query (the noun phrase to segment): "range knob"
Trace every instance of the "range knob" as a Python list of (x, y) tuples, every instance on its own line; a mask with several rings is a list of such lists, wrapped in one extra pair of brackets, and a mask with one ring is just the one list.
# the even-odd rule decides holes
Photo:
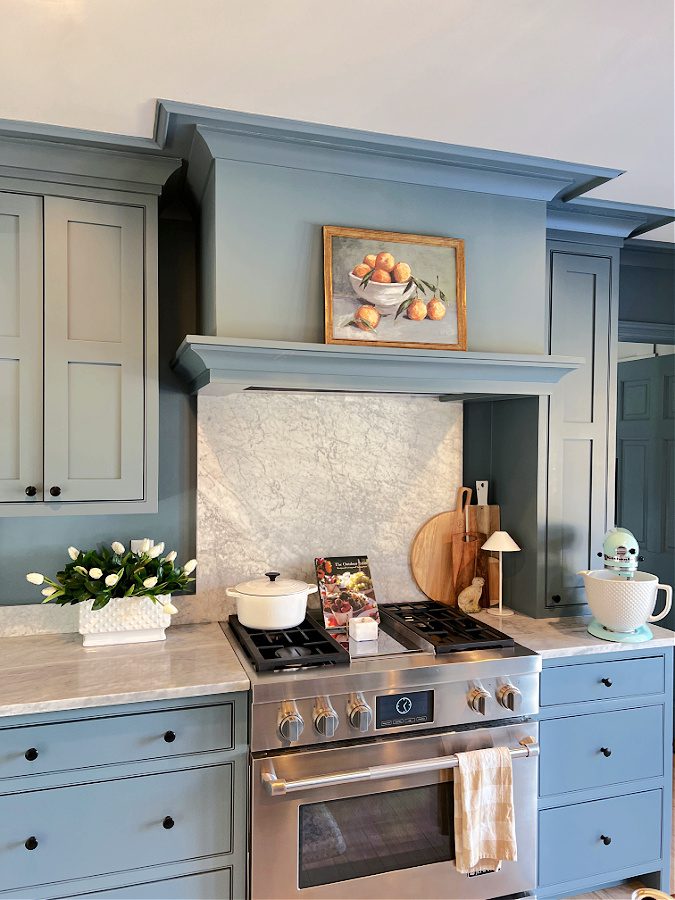
[(477, 713), (484, 715), (486, 714), (486, 704), (491, 696), (487, 691), (479, 687), (475, 687), (469, 692), (468, 701), (470, 708)]
[(278, 727), (279, 733), (283, 740), (293, 743), (298, 741), (304, 729), (304, 721), (297, 709), (295, 703), (284, 703), (280, 711), (278, 722)]
[(362, 695), (353, 695), (350, 699), (347, 707), (350, 726), (361, 733), (366, 733), (369, 731), (373, 717), (372, 710), (365, 701)]
[(501, 706), (510, 711), (516, 712), (520, 709), (522, 702), (522, 695), (519, 689), (512, 684), (508, 683), (498, 689), (497, 699)]
[(339, 717), (327, 698), (319, 698), (315, 707), (314, 720), (314, 727), (319, 735), (330, 738), (334, 736), (339, 724)]

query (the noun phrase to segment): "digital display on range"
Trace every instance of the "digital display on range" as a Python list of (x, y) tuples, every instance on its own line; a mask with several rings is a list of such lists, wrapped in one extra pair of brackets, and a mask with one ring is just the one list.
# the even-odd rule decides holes
[(377, 696), (376, 701), (376, 728), (384, 728), (429, 723), (433, 721), (434, 691), (414, 692)]

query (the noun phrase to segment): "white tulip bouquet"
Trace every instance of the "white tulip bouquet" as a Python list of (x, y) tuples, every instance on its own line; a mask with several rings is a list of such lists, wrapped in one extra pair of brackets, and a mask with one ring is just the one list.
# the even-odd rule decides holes
[(164, 542), (153, 546), (146, 539), (139, 552), (127, 551), (120, 542), (114, 541), (109, 549), (106, 545), (83, 552), (72, 546), (67, 549), (71, 561), (56, 576), (56, 580), (52, 580), (39, 573), (33, 572), (26, 575), (27, 581), (37, 586), (46, 585), (41, 591), (44, 603), (53, 602), (60, 605), (75, 604), (93, 600), (92, 610), (99, 610), (106, 606), (111, 599), (121, 599), (127, 597), (148, 597), (156, 604), (160, 603), (167, 614), (178, 612), (172, 603), (159, 600), (161, 596), (184, 590), (195, 579), (191, 577), (198, 563), (193, 558), (180, 567), (175, 565), (176, 551), (171, 551), (164, 556)]

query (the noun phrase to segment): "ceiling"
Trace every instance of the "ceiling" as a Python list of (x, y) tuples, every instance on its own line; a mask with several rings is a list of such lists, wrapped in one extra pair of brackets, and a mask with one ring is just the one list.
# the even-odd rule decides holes
[[(627, 173), (588, 196), (675, 208), (675, 75), (674, 6), (672, 0), (545, 0), (342, 0), (331, 5), (309, 0), (67, 0), (0, 0), (4, 35), (0, 66), (0, 117), (151, 137), (156, 98), (161, 98), (625, 169)], [(651, 239), (675, 241), (675, 228), (668, 226), (646, 236)]]

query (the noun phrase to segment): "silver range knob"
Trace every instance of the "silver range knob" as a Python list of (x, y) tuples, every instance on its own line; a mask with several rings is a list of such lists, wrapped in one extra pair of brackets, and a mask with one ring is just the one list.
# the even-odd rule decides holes
[(352, 728), (362, 733), (367, 733), (372, 723), (373, 714), (370, 707), (360, 695), (355, 695), (350, 700), (348, 706), (348, 712), (349, 722)]
[(278, 721), (278, 730), (282, 740), (292, 743), (297, 742), (302, 734), (304, 727), (304, 721), (297, 709), (296, 703), (284, 703), (280, 711)]
[(339, 718), (335, 710), (327, 699), (322, 698), (318, 700), (315, 708), (314, 719), (314, 726), (318, 734), (325, 737), (330, 738), (334, 736), (339, 724)]
[(468, 702), (471, 709), (481, 715), (486, 715), (486, 703), (492, 696), (484, 689), (476, 687), (471, 690), (468, 695)]
[(519, 689), (508, 682), (500, 688), (497, 693), (497, 699), (501, 706), (510, 711), (516, 712), (520, 709), (522, 702), (522, 695)]

